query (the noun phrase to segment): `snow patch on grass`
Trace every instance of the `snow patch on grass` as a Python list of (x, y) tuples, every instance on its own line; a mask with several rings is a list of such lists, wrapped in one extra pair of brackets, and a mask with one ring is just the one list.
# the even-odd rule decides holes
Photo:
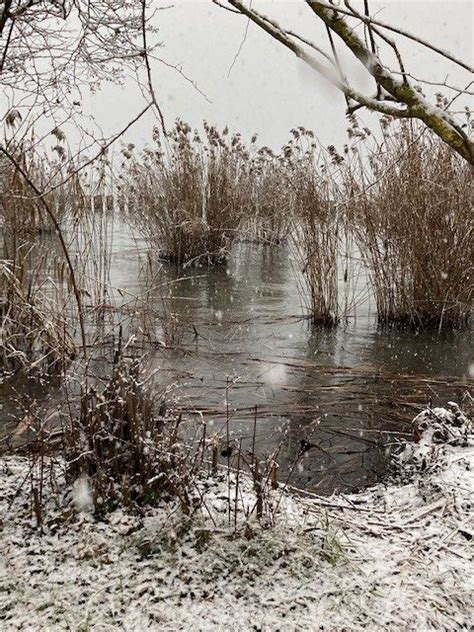
[(1, 552), (0, 557), (0, 616), (3, 630), (206, 630), (295, 630), (468, 629), (474, 619), (471, 596), (474, 587), (472, 514), (474, 447), (436, 446), (439, 466), (421, 473), (406, 485), (379, 485), (359, 495), (329, 497), (298, 497), (280, 489), (272, 493), (273, 526), (246, 517), (255, 501), (250, 480), (240, 480), (241, 510), (237, 525), (229, 522), (229, 504), (234, 503), (235, 478), (202, 479), (197, 486), (204, 502), (192, 515), (185, 515), (175, 501), (135, 515), (118, 509), (99, 522), (88, 513), (79, 513), (48, 486), (49, 504), (42, 535), (36, 529), (30, 515), (30, 498), (27, 487), (19, 485), (28, 473), (28, 460), (9, 456), (0, 461)]

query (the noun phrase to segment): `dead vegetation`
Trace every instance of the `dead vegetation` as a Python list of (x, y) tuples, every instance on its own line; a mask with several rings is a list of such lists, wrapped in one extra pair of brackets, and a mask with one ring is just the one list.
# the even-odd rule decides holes
[[(180, 120), (162, 147), (157, 136), (155, 152), (147, 148), (138, 158), (130, 147), (126, 152), (126, 179), (120, 195), (129, 201), (127, 219), (134, 222), (151, 245), (167, 258), (182, 263), (224, 261), (230, 245), (243, 231), (254, 214), (253, 235), (275, 243), (289, 236), (305, 281), (311, 319), (315, 325), (335, 326), (341, 318), (338, 291), (341, 233), (354, 235), (371, 276), (380, 322), (442, 327), (466, 325), (472, 304), (473, 235), (471, 217), (472, 188), (467, 167), (450, 149), (409, 125), (389, 126), (377, 152), (365, 159), (359, 146), (369, 135), (353, 120), (352, 135), (360, 143), (340, 157), (334, 148), (320, 150), (311, 132), (300, 127), (292, 130), (292, 138), (277, 156), (267, 148), (257, 148), (255, 137), (247, 148), (239, 136), (205, 125), (205, 142)], [(120, 307), (114, 303), (114, 291), (110, 279), (113, 211), (103, 186), (102, 204), (95, 208), (93, 189), (87, 197), (79, 180), (69, 179), (70, 187), (56, 190), (66, 196), (64, 203), (53, 197), (46, 202), (75, 220), (67, 227), (87, 329), (83, 356), (68, 376), (80, 389), (72, 396), (66, 387), (68, 414), (62, 417), (62, 440), (69, 481), (87, 480), (96, 512), (101, 506), (142, 505), (169, 495), (190, 511), (196, 502), (195, 480), (204, 465), (215, 474), (225, 458), (228, 471), (246, 471), (260, 500), (254, 511), (263, 518), (266, 491), (276, 484), (277, 454), (261, 460), (227, 438), (220, 457), (222, 438), (208, 437), (205, 423), (191, 449), (182, 436), (180, 415), (166, 415), (157, 405), (138, 361), (125, 357), (121, 345), (123, 327), (128, 328), (142, 348), (175, 347), (183, 333), (183, 321), (172, 309), (173, 285), (167, 286), (158, 303), (153, 293), (162, 280), (149, 252), (150, 286), (142, 300), (129, 296)], [(35, 199), (21, 175), (8, 173), (17, 188), (2, 192), (3, 232), (6, 254), (1, 270), (2, 312), (0, 359), (4, 372), (63, 374), (77, 355), (79, 314), (73, 299), (71, 276), (54, 234), (31, 234), (39, 227)], [(99, 358), (109, 358), (118, 340), (119, 346), (111, 367), (100, 365)], [(24, 218), (19, 212), (22, 203), (30, 210)], [(229, 520), (234, 520), (237, 511), (228, 506)], [(97, 380), (96, 365), (105, 370)]]
[[(45, 204), (53, 211), (57, 222), (61, 225), (66, 218), (76, 217), (84, 207), (84, 194), (78, 174), (74, 173), (74, 169), (70, 163), (66, 169), (65, 164), (67, 152), (64, 146), (65, 138), (59, 130), (55, 130), (57, 143), (50, 152), (42, 153), (36, 148), (34, 138), (29, 142), (10, 150), (16, 165), (3, 156), (0, 165), (0, 222), (4, 236), (6, 255), (14, 253), (16, 240), (34, 238), (37, 234), (54, 232), (55, 228), (45, 208)], [(46, 192), (38, 198), (31, 186), (32, 181), (38, 190)], [(6, 236), (11, 243), (5, 242)]]
[(346, 162), (344, 194), (347, 212), (369, 270), (376, 302), (379, 322), (419, 327), (432, 326), (439, 328), (463, 327), (467, 324), (472, 307), (473, 288), (474, 234), (472, 223), (473, 193), (471, 167), (444, 144), (428, 132), (410, 123), (392, 123), (385, 119), (383, 139), (365, 160), (359, 148), (351, 161)]
[(123, 152), (128, 161), (126, 174), (128, 182), (127, 189), (131, 221), (137, 225), (152, 247), (162, 258), (183, 263), (207, 262), (212, 263), (225, 260), (230, 244), (236, 239), (239, 226), (250, 205), (249, 151), (238, 134), (229, 135), (227, 128), (220, 132), (214, 127), (204, 124), (205, 135), (203, 140), (188, 124), (178, 120), (174, 128), (163, 141), (155, 130), (155, 147), (145, 149), (139, 158), (134, 157), (130, 146)]
[(118, 506), (128, 507), (146, 504), (155, 504), (164, 498), (179, 498), (183, 510), (190, 510), (190, 488), (198, 461), (183, 449), (178, 434), (181, 418), (166, 414), (166, 401), (155, 404), (156, 397), (147, 383), (140, 360), (127, 360), (118, 349), (113, 365), (111, 377), (101, 387), (81, 385), (78, 418), (74, 415), (65, 418), (63, 429), (63, 453), (66, 463), (66, 477), (69, 482), (81, 481), (90, 488), (91, 499), (95, 512), (102, 513)]
[(467, 324), (472, 306), (472, 262), (474, 258), (474, 240), (470, 218), (472, 203), (472, 188), (469, 165), (428, 131), (418, 129), (414, 123), (383, 121), (382, 141), (378, 142), (352, 117), (349, 132), (353, 144), (340, 155), (333, 146), (323, 151), (312, 132), (301, 127), (291, 129), (291, 138), (278, 155), (267, 147), (257, 147), (255, 135), (247, 146), (239, 135), (204, 124), (205, 140), (180, 120), (164, 141), (155, 133), (156, 148), (147, 148), (137, 157), (132, 146), (125, 150), (125, 177), (122, 195), (127, 198), (130, 217), (156, 254), (180, 263), (224, 261), (235, 239), (248, 239), (278, 244), (290, 238), (303, 277), (310, 315), (315, 324), (337, 325), (342, 313), (337, 282), (341, 278), (340, 261), (346, 256), (344, 282), (351, 273), (343, 243), (354, 240), (368, 270), (380, 323), (416, 326), (457, 327)]
[[(256, 625), (283, 628), (297, 611), (300, 624), (309, 629), (321, 615), (329, 626), (362, 628), (381, 627), (416, 629), (449, 629), (453, 621), (462, 628), (470, 625), (472, 607), (468, 587), (472, 514), (471, 506), (473, 447), (436, 446), (430, 468), (418, 472), (411, 483), (375, 487), (364, 493), (326, 497), (308, 493), (297, 496), (279, 488), (270, 493), (276, 522), (270, 530), (267, 522), (245, 518), (259, 500), (248, 478), (203, 479), (199, 485), (201, 504), (193, 513), (184, 512), (177, 499), (144, 512), (117, 511), (100, 520), (91, 520), (85, 496), (76, 486), (73, 500), (80, 513), (71, 524), (70, 496), (61, 494), (63, 482), (60, 460), (31, 466), (30, 461), (11, 456), (4, 460), (0, 498), (5, 559), (9, 573), (3, 575), (7, 623), (21, 630), (33, 617), (45, 628), (64, 625), (64, 600), (68, 599), (67, 624), (116, 627), (121, 619), (143, 630), (165, 620), (172, 626), (191, 627), (198, 617), (210, 629), (221, 630), (224, 625), (244, 630)], [(38, 492), (41, 467), (46, 474), (42, 492), (48, 508), (44, 528), (48, 536), (41, 537), (31, 529), (29, 487), (31, 483)], [(225, 508), (236, 503), (240, 523), (249, 527), (237, 534)], [(407, 607), (395, 607), (392, 595), (396, 595)], [(212, 609), (201, 605), (212, 597)], [(362, 596), (362, 607), (353, 608)], [(117, 616), (117, 601), (123, 610)], [(37, 582), (31, 579), (32, 566)], [(64, 580), (58, 584), (58, 571)]]
[(295, 200), (295, 189), (292, 185), (291, 173), (289, 172), (287, 158), (283, 153), (276, 153), (266, 146), (262, 146), (253, 154), (250, 172), (252, 185), (252, 196), (251, 205), (240, 226), (241, 239), (256, 242), (277, 245), (287, 242), (291, 233)]
[(7, 260), (0, 263), (0, 285), (1, 295), (0, 364), (4, 372), (13, 373), (22, 370), (28, 373), (39, 373), (62, 374), (76, 354), (76, 345), (69, 320), (67, 280), (64, 265), (59, 255), (51, 254), (29, 242), (24, 242), (16, 251), (16, 257), (13, 261)]
[(338, 260), (340, 219), (338, 215), (335, 184), (331, 175), (328, 157), (315, 143), (313, 133), (302, 128), (292, 130), (293, 138), (283, 149), (291, 174), (291, 182), (294, 189), (294, 199), (292, 245), (305, 282), (309, 305), (309, 312), (312, 322), (317, 325), (334, 326), (339, 320), (338, 285)]
[(65, 169), (66, 150), (63, 145), (65, 138), (59, 130), (53, 130), (57, 144), (53, 149), (53, 155), (43, 154), (35, 147), (34, 138), (20, 146), (10, 148), (11, 161), (3, 157), (0, 167), (0, 313), (1, 320), (0, 361), (2, 370), (14, 373), (19, 370), (29, 372), (57, 374), (62, 373), (76, 355), (75, 329), (77, 316), (70, 299), (75, 282), (65, 256), (66, 243), (58, 239), (60, 228), (68, 221), (78, 216), (84, 207), (84, 197), (78, 175)]

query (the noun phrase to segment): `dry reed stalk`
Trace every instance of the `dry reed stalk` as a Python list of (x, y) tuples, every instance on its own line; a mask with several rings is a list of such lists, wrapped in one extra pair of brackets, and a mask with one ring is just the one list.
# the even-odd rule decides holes
[(396, 127), (385, 120), (383, 141), (369, 156), (367, 162), (361, 157), (347, 165), (345, 173), (345, 185), (348, 213), (362, 253), (369, 268), (380, 322), (414, 326), (461, 327), (467, 324), (472, 307), (474, 264), (474, 232), (472, 222), (473, 194), (472, 169), (448, 148), (426, 131), (422, 131), (412, 122), (397, 123)]
[[(39, 190), (47, 190), (42, 200), (35, 196), (30, 184), (16, 167), (5, 159), (0, 162), (0, 220), (5, 238), (16, 239), (27, 239), (39, 233), (50, 233), (54, 231), (54, 227), (45, 209), (45, 204), (53, 211), (56, 219), (60, 225), (68, 217), (75, 217), (83, 207), (83, 193), (79, 175), (73, 173), (73, 167), (65, 168), (66, 152), (60, 143), (53, 148), (54, 156), (40, 153), (31, 142), (31, 146), (25, 144), (11, 151), (15, 161), (34, 183)], [(63, 183), (67, 176), (67, 182)]]
[[(323, 153), (318, 152), (313, 133), (303, 128), (292, 129), (293, 138), (283, 150), (292, 173), (292, 185), (295, 191), (294, 227), (292, 242), (297, 261), (302, 271), (309, 299), (310, 316), (313, 323), (328, 326), (335, 326), (339, 320), (337, 271), (339, 232), (339, 220), (334, 190), (335, 186), (328, 162)], [(323, 168), (317, 166), (323, 161)]]
[(138, 359), (130, 360), (125, 357), (126, 347), (117, 349), (111, 376), (101, 388), (83, 385), (80, 393), (78, 417), (74, 414), (65, 417), (63, 428), (64, 448), (68, 478), (71, 482), (84, 479), (90, 487), (95, 511), (100, 513), (105, 512), (118, 505), (134, 505), (153, 504), (164, 498), (176, 497), (180, 502), (183, 510), (188, 511), (191, 505), (190, 486), (200, 466), (201, 453), (198, 446), (191, 453), (182, 443), (179, 436), (180, 418), (166, 417), (164, 405), (156, 412), (155, 400), (143, 374), (143, 363)]
[(0, 292), (2, 297), (0, 339), (0, 362), (3, 370), (13, 373), (21, 369), (29, 372), (58, 374), (63, 372), (75, 356), (76, 348), (69, 321), (67, 281), (64, 264), (60, 257), (39, 252), (35, 246), (27, 243), (16, 251), (16, 261), (3, 261), (0, 265)]
[(129, 161), (125, 187), (127, 192), (130, 217), (154, 249), (159, 251), (160, 256), (172, 261), (192, 263), (204, 261), (210, 263), (224, 261), (229, 246), (235, 238), (243, 215), (250, 204), (250, 155), (239, 134), (229, 135), (226, 127), (220, 134), (215, 127), (204, 124), (205, 141), (185, 123), (178, 120), (162, 146), (159, 136), (155, 131), (156, 151), (148, 148), (137, 159), (133, 154), (133, 145), (123, 152)]
[[(95, 317), (95, 323), (87, 323), (90, 354), (106, 339), (117, 324), (114, 319), (106, 329), (104, 310), (112, 302), (109, 279), (112, 240), (113, 218), (107, 205), (108, 197), (103, 194), (104, 160), (99, 165), (98, 188), (103, 205), (94, 210), (95, 188), (88, 196), (85, 192), (87, 188), (79, 174), (63, 173), (62, 163), (44, 158), (31, 151), (15, 155), (25, 173), (32, 177), (41, 189), (53, 190), (37, 198), (26, 177), (19, 168), (9, 167), (7, 173), (17, 188), (2, 191), (3, 235), (3, 257), (0, 290), (2, 313), (2, 361), (8, 371), (41, 369), (49, 373), (62, 371), (75, 355), (78, 323), (86, 318)], [(45, 204), (60, 222), (64, 249), (58, 241), (57, 226), (53, 232), (36, 222), (22, 220), (25, 209), (33, 214), (39, 209), (44, 213)], [(79, 315), (68, 260), (73, 269), (77, 291), (83, 298), (83, 313)], [(70, 257), (66, 262), (64, 248)]]
[(280, 244), (286, 242), (291, 231), (295, 192), (292, 186), (292, 178), (285, 157), (281, 154), (277, 155), (269, 148), (265, 146), (258, 149), (252, 161), (250, 173), (251, 177), (252, 197), (251, 212), (246, 214), (240, 230), (243, 238), (260, 243)]

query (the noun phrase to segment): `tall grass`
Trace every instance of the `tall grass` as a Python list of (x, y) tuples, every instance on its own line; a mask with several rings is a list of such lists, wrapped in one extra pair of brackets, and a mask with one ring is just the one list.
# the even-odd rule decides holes
[(275, 245), (286, 242), (291, 231), (295, 199), (295, 189), (291, 185), (291, 173), (284, 155), (274, 153), (267, 145), (259, 148), (253, 156), (250, 172), (251, 177), (252, 197), (251, 206), (243, 220), (241, 227), (241, 238), (259, 243), (263, 242)]
[(472, 168), (434, 136), (412, 123), (391, 123), (385, 120), (383, 141), (370, 153), (367, 162), (359, 155), (347, 165), (345, 173), (345, 190), (348, 213), (370, 272), (380, 322), (415, 326), (458, 327), (466, 325), (472, 308), (474, 267), (474, 232), (472, 219), (473, 199)]
[(292, 130), (292, 140), (283, 148), (283, 154), (286, 158), (290, 177), (289, 185), (293, 190), (294, 201), (292, 242), (297, 261), (302, 272), (309, 303), (310, 316), (313, 323), (328, 326), (336, 325), (339, 320), (338, 289), (338, 273), (339, 219), (337, 211), (335, 184), (332, 174), (330, 157), (318, 148), (311, 131), (301, 127)]
[(15, 372), (21, 369), (28, 371), (62, 372), (76, 354), (72, 293), (74, 283), (65, 253), (66, 243), (61, 248), (58, 237), (59, 228), (67, 218), (76, 217), (85, 204), (78, 175), (70, 165), (66, 169), (66, 151), (61, 144), (65, 137), (55, 129), (57, 144), (53, 155), (42, 153), (35, 147), (34, 139), (22, 145), (10, 146), (11, 160), (3, 159), (0, 165), (0, 229), (1, 233), (0, 284), (1, 329), (0, 344), (0, 360), (4, 371)]
[(2, 301), (0, 305), (0, 366), (3, 371), (14, 373), (21, 370), (31, 373), (62, 373), (75, 356), (76, 348), (70, 320), (68, 301), (67, 275), (61, 258), (54, 254), (47, 254), (34, 245), (27, 243), (16, 254), (15, 261), (3, 260), (0, 264), (0, 292)]
[(220, 132), (214, 127), (204, 123), (204, 140), (185, 123), (179, 120), (163, 142), (155, 132), (156, 149), (146, 148), (137, 159), (128, 148), (124, 154), (129, 161), (127, 172), (127, 192), (132, 220), (153, 247), (164, 258), (180, 262), (217, 262), (225, 260), (230, 245), (235, 238), (243, 215), (249, 207), (251, 194), (250, 179), (250, 160), (249, 151), (242, 141), (240, 134), (229, 135), (227, 128)]
[[(1, 223), (0, 294), (1, 322), (0, 352), (3, 369), (13, 372), (23, 369), (28, 371), (62, 372), (75, 356), (79, 321), (79, 306), (75, 297), (75, 289), (83, 298), (89, 298), (96, 305), (103, 296), (99, 291), (105, 286), (110, 254), (98, 248), (97, 222), (91, 211), (90, 196), (86, 195), (79, 175), (70, 164), (66, 170), (64, 152), (56, 152), (59, 157), (48, 156), (31, 147), (25, 149), (20, 147), (12, 151), (16, 164), (3, 161), (0, 170), (0, 219)], [(69, 260), (74, 268), (74, 280), (67, 259), (65, 249), (69, 254)]]
[(53, 156), (46, 153), (40, 153), (33, 145), (29, 146), (25, 145), (10, 149), (16, 162), (40, 191), (46, 191), (42, 197), (43, 201), (34, 194), (29, 183), (17, 167), (3, 157), (0, 163), (0, 221), (4, 238), (8, 237), (12, 240), (29, 238), (39, 233), (53, 231), (54, 227), (45, 209), (44, 201), (53, 212), (59, 224), (67, 217), (75, 217), (84, 206), (84, 197), (79, 177), (72, 166), (65, 167), (66, 151), (61, 145), (57, 145)]

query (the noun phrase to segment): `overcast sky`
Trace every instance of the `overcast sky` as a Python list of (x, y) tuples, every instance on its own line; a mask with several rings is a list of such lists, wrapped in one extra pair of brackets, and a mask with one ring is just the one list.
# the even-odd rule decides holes
[[(174, 6), (157, 14), (155, 21), (163, 46), (157, 54), (168, 63), (181, 66), (188, 77), (196, 82), (209, 101), (176, 72), (155, 61), (153, 68), (154, 83), (168, 126), (179, 116), (194, 126), (201, 125), (203, 118), (222, 127), (226, 125), (249, 136), (256, 130), (262, 142), (277, 148), (285, 142), (292, 127), (302, 125), (312, 129), (325, 145), (332, 143), (341, 146), (345, 140), (344, 98), (289, 51), (251, 23), (247, 28), (247, 19), (222, 10), (209, 0), (179, 0)], [(372, 0), (369, 7), (380, 19), (402, 27), (469, 62), (473, 61), (473, 4), (471, 0)], [(131, 80), (123, 88), (107, 86), (91, 102), (97, 120), (107, 133), (117, 130), (143, 106), (143, 98)], [(470, 78), (467, 73), (433, 53), (407, 40), (398, 38), (408, 71), (430, 81), (444, 81), (449, 74), (449, 81), (456, 85), (466, 85)], [(265, 2), (254, 0), (252, 6), (327, 48), (327, 37), (323, 27), (301, 0)], [(340, 48), (345, 70), (369, 93), (373, 89), (361, 66)], [(140, 144), (148, 139), (153, 121), (151, 117), (140, 122), (129, 136)], [(377, 120), (377, 115), (365, 114), (366, 121)], [(362, 6), (361, 0), (354, 0), (354, 6)]]

